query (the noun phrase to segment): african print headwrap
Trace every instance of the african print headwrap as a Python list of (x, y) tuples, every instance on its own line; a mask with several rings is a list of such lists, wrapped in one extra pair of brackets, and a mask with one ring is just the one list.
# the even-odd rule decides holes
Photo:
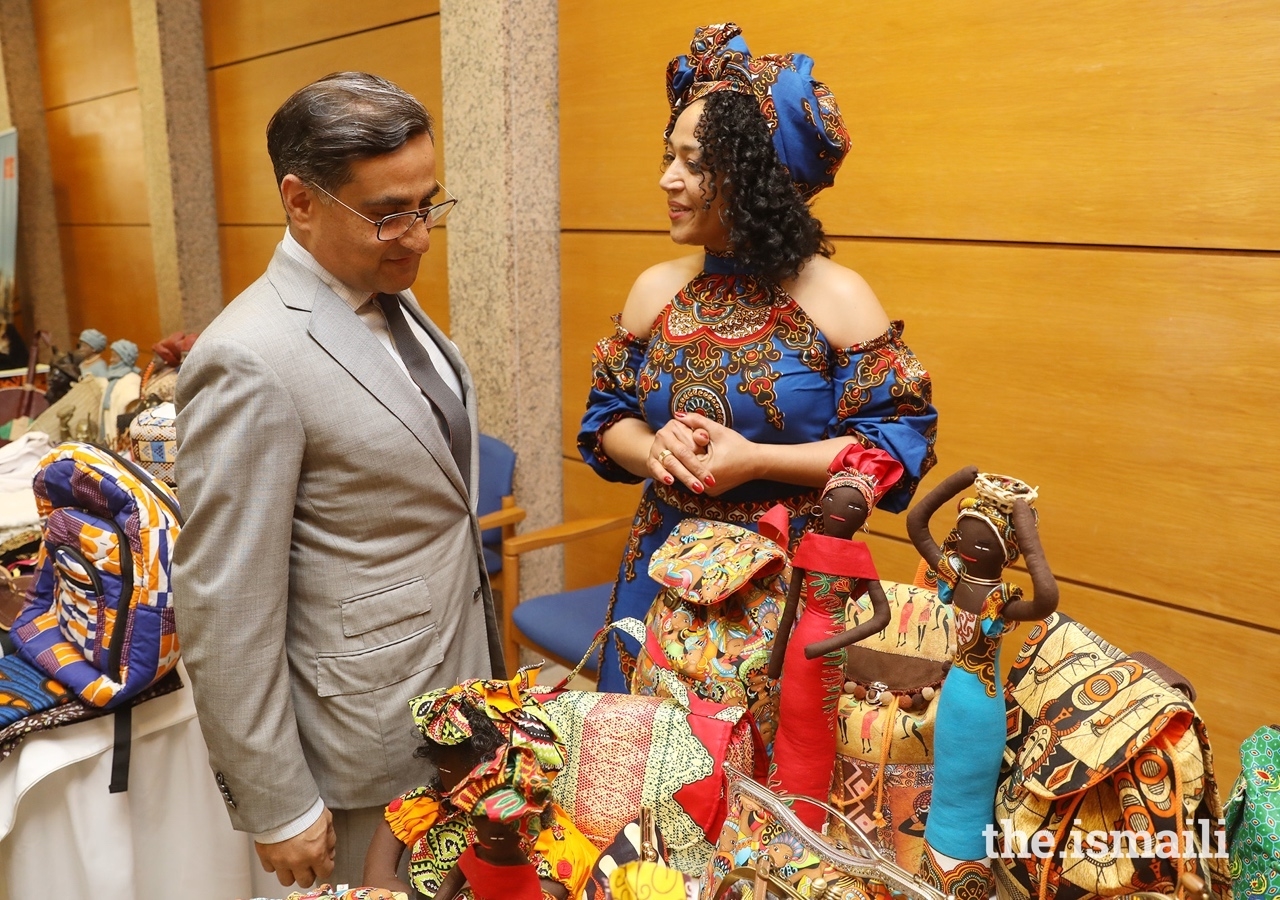
[(522, 667), (510, 681), (472, 679), (449, 688), (431, 691), (409, 701), (416, 727), (424, 737), (438, 744), (457, 745), (473, 736), (463, 708), (468, 704), (485, 714), (508, 742), (518, 747), (527, 747), (534, 753), (541, 768), (550, 772), (559, 771), (565, 764), (566, 747), (542, 705), (529, 691), (535, 682), (540, 666)]
[(481, 815), (495, 822), (518, 822), (533, 813), (541, 814), (551, 800), (551, 783), (544, 773), (532, 748), (508, 745), (500, 750), (493, 758), (476, 766), (450, 793), (450, 800), (455, 806), (471, 815)]
[(869, 448), (855, 442), (842, 449), (829, 466), (830, 477), (823, 489), (823, 496), (839, 487), (854, 487), (863, 495), (869, 512), (874, 509), (875, 504), (901, 477), (904, 470), (901, 464), (886, 452), (877, 448)]
[(717, 91), (732, 91), (754, 97), (764, 115), (780, 162), (787, 167), (802, 196), (808, 199), (831, 184), (850, 145), (849, 135), (833, 96), (827, 86), (811, 77), (814, 61), (804, 53), (752, 56), (736, 23), (724, 23), (697, 27), (688, 55), (675, 57), (667, 68), (667, 93), (672, 114), (665, 134), (669, 136), (680, 113), (693, 102)]
[[(1020, 552), (1016, 531), (1010, 513), (1003, 510), (995, 502), (983, 497), (976, 498), (963, 498), (959, 503), (957, 520), (966, 517), (979, 519), (988, 525), (1001, 543), (1005, 553), (1006, 565), (1012, 564), (1019, 558)], [(947, 552), (953, 550), (959, 539), (959, 531), (954, 529), (944, 542), (943, 549)], [(1038, 511), (1031, 506), (1032, 513), (1038, 520)]]

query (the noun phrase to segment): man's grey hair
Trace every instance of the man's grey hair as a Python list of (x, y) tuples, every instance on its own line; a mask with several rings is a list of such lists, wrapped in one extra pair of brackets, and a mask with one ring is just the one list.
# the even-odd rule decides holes
[(425, 133), (434, 140), (433, 120), (420, 101), (387, 79), (361, 72), (333, 73), (296, 91), (273, 115), (267, 127), (267, 145), (278, 187), (287, 173), (334, 193), (351, 179), (351, 163), (397, 150), (412, 138)]

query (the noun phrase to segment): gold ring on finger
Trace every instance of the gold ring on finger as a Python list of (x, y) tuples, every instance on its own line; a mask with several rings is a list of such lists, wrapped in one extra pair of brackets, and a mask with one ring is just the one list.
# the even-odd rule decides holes
[(657, 456), (657, 460), (660, 464), (665, 466), (666, 458), (672, 455), (672, 451), (664, 448)]

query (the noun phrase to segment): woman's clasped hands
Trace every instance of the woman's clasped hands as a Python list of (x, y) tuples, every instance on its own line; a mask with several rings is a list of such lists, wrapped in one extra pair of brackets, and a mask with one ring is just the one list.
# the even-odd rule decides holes
[(717, 496), (756, 477), (750, 465), (750, 450), (752, 443), (733, 430), (698, 413), (676, 412), (673, 417), (655, 433), (648, 457), (649, 472), (654, 479), (668, 486), (680, 481), (693, 492)]

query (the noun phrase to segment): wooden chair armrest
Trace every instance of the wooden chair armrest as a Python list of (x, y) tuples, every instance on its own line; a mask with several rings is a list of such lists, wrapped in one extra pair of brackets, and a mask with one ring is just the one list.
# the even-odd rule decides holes
[(618, 517), (579, 519), (528, 532), (504, 541), (502, 547), (503, 556), (517, 556), (524, 553), (611, 531), (629, 525), (633, 517), (627, 515)]
[(513, 506), (488, 513), (479, 517), (479, 530), (484, 531), (497, 527), (516, 524), (524, 520), (527, 514), (523, 507)]

